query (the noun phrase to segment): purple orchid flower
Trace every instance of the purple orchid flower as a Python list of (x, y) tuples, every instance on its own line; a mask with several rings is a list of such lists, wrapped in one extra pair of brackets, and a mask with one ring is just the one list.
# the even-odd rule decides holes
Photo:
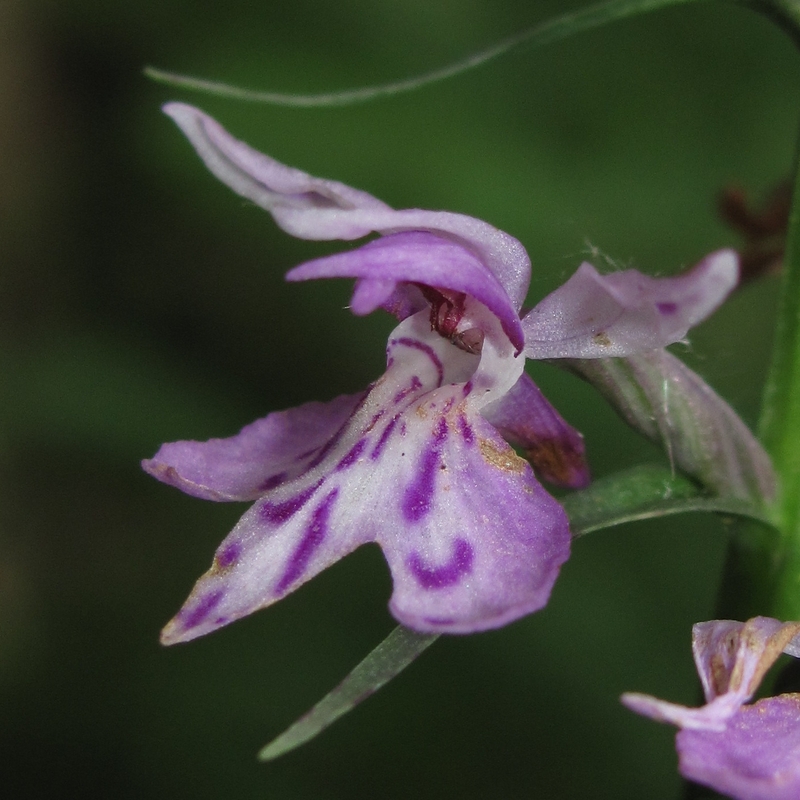
[(750, 706), (745, 704), (751, 699), (767, 671), (783, 652), (800, 658), (800, 622), (783, 623), (767, 617), (756, 617), (745, 623), (718, 619), (693, 626), (693, 655), (708, 704), (700, 708), (689, 708), (659, 700), (651, 696), (631, 693), (623, 695), (622, 702), (636, 712), (681, 727), (676, 739), (681, 775), (739, 800), (796, 800), (800, 795), (800, 694), (790, 693), (760, 700)]
[(153, 476), (204, 500), (255, 501), (217, 551), (212, 565), (161, 636), (166, 644), (193, 639), (276, 601), (361, 544), (378, 542), (388, 562), (394, 586), (389, 609), (402, 624), (424, 632), (468, 633), (498, 627), (544, 606), (570, 547), (569, 523), (561, 506), (540, 485), (529, 462), (519, 457), (507, 442), (519, 446), (543, 480), (577, 489), (590, 480), (581, 435), (566, 423), (524, 372), (525, 358), (600, 358), (659, 348), (678, 340), (720, 304), (737, 282), (738, 262), (732, 250), (711, 254), (687, 275), (657, 281), (633, 270), (602, 277), (588, 264), (520, 320), (519, 312), (528, 287), (531, 262), (519, 241), (479, 220), (455, 213), (394, 209), (366, 193), (286, 167), (230, 136), (219, 124), (192, 106), (174, 103), (165, 107), (213, 173), (237, 192), (269, 211), (279, 226), (299, 238), (353, 240), (375, 232), (382, 236), (355, 250), (308, 262), (288, 272), (287, 280), (344, 277), (357, 279), (350, 309), (359, 316), (383, 307), (401, 320), (388, 339), (386, 373), (364, 392), (270, 414), (229, 439), (166, 444), (142, 466)]

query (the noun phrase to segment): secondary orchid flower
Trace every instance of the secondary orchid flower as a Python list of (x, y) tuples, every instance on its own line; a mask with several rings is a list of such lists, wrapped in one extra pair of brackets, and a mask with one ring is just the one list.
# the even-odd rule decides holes
[[(375, 232), (381, 236), (357, 249), (306, 263), (288, 272), (287, 280), (344, 277), (357, 279), (350, 309), (359, 316), (383, 307), (401, 320), (388, 339), (386, 373), (364, 392), (270, 414), (228, 439), (166, 444), (142, 466), (158, 479), (204, 500), (255, 501), (217, 551), (213, 563), (161, 636), (166, 644), (193, 639), (276, 601), (361, 544), (377, 541), (388, 562), (394, 586), (389, 609), (400, 622), (419, 631), (465, 633), (498, 627), (544, 606), (570, 547), (569, 523), (561, 506), (540, 486), (529, 461), (542, 479), (574, 489), (589, 482), (581, 435), (563, 420), (524, 372), (525, 358), (600, 358), (659, 348), (677, 340), (721, 303), (737, 281), (737, 258), (731, 250), (710, 255), (686, 276), (657, 280), (632, 270), (602, 277), (588, 264), (520, 320), (519, 312), (528, 287), (531, 262), (519, 241), (480, 220), (455, 213), (394, 209), (366, 193), (286, 167), (230, 136), (219, 124), (195, 108), (175, 103), (165, 106), (212, 172), (237, 192), (266, 209), (286, 232), (305, 239), (356, 239)], [(507, 442), (519, 447), (530, 461), (520, 458)]]
[(695, 624), (692, 637), (693, 653), (707, 703), (702, 708), (689, 708), (659, 700), (651, 696), (631, 693), (623, 695), (622, 702), (636, 712), (681, 727), (676, 739), (681, 775), (739, 800), (796, 800), (800, 795), (800, 694), (790, 693), (760, 700), (747, 706), (767, 671), (783, 652), (800, 658), (800, 622), (782, 623), (772, 618), (758, 617), (745, 622), (717, 620)]

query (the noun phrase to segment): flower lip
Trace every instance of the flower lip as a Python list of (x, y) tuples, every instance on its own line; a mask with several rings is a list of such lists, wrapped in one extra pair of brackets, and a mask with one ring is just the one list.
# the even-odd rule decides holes
[[(467, 633), (498, 627), (544, 606), (570, 547), (568, 521), (561, 505), (541, 487), (527, 462), (517, 457), (479, 410), (496, 394), (503, 395), (522, 373), (522, 359), (511, 357), (512, 345), (501, 333), (498, 320), (483, 307), (474, 312), (491, 333), (480, 356), (455, 347), (431, 327), (425, 310), (402, 321), (389, 338), (386, 372), (366, 394), (281, 412), (249, 427), (232, 440), (165, 446), (148, 466), (157, 478), (209, 498), (256, 496), (256, 502), (219, 548), (212, 565), (161, 637), (165, 645), (196, 638), (276, 601), (361, 544), (374, 541), (382, 548), (393, 577), (392, 613), (403, 624), (425, 632)], [(311, 432), (315, 449), (308, 449), (301, 431), (317, 420)], [(465, 302), (467, 316), (478, 302), (469, 297)], [(238, 470), (245, 473), (237, 485), (232, 478)], [(275, 475), (286, 476), (273, 486)]]

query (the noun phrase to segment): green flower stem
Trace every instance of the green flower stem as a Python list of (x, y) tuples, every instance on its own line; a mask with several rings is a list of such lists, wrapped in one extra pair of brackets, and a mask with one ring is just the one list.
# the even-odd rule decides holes
[[(742, 619), (762, 614), (782, 619), (800, 619), (800, 158), (796, 170), (772, 360), (764, 395), (758, 434), (772, 459), (778, 479), (778, 491), (768, 510), (778, 535), (759, 523), (748, 521), (739, 524), (732, 538), (723, 580), (718, 611), (718, 616)], [(745, 4), (771, 18), (800, 46), (800, 0), (758, 0)]]
[[(800, 618), (800, 168), (795, 178), (772, 363), (765, 391), (759, 431), (763, 442), (772, 459), (779, 481), (778, 494), (772, 510), (774, 522), (780, 533), (775, 565), (776, 573), (769, 614), (781, 618)], [(800, 3), (791, 2), (795, 15), (800, 14)], [(800, 43), (800, 16), (794, 27)], [(781, 6), (791, 5), (787, 0), (782, 0)]]
[(155, 81), (168, 85), (241, 101), (297, 108), (325, 108), (351, 105), (413, 91), (462, 74), (524, 47), (535, 48), (566, 39), (576, 34), (598, 28), (606, 24), (676, 5), (697, 2), (697, 0), (607, 0), (599, 3), (551, 18), (540, 24), (517, 33), (494, 45), (470, 55), (463, 59), (427, 73), (394, 82), (339, 91), (305, 95), (252, 90), (215, 81), (171, 72), (150, 66), (144, 69), (144, 74)]

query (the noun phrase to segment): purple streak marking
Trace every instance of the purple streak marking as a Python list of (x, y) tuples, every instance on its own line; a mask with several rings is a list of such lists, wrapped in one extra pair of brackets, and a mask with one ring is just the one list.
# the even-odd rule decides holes
[(656, 305), (657, 310), (663, 315), (672, 315), (677, 311), (678, 307), (677, 303), (673, 302), (657, 302)]
[(454, 624), (456, 621), (456, 619), (451, 617), (425, 617), (424, 621), (429, 624), (434, 625), (448, 626)]
[(265, 502), (262, 506), (259, 513), (262, 521), (270, 523), (281, 523), (285, 522), (289, 519), (306, 504), (321, 485), (323, 481), (319, 481), (291, 499), (278, 503)]
[(440, 447), (444, 442), (448, 433), (448, 428), (446, 419), (442, 415), (439, 419), (434, 430), (434, 442)]
[(325, 444), (320, 449), (317, 454), (308, 464), (308, 469), (312, 469), (320, 464), (326, 457), (332, 449), (336, 446), (343, 436), (351, 420), (349, 418)]
[(223, 569), (229, 568), (231, 566), (237, 561), (241, 554), (241, 544), (234, 541), (223, 547), (218, 553), (216, 557), (217, 566)]
[(259, 491), (265, 492), (275, 488), (284, 482), (288, 476), (288, 472), (282, 472), (266, 479), (258, 488)]
[(405, 519), (410, 522), (417, 522), (430, 512), (435, 488), (435, 477), (440, 457), (441, 447), (447, 435), (447, 421), (441, 416), (434, 430), (434, 440), (424, 453), (418, 466), (415, 480), (407, 487), (403, 498), (402, 509)]
[(313, 459), (309, 463), (307, 468), (312, 469), (320, 464), (341, 439), (353, 419), (363, 405), (367, 398), (369, 393), (365, 393), (348, 417), (340, 427), (326, 443), (321, 448)]
[(203, 597), (193, 610), (181, 614), (184, 630), (189, 630), (201, 624), (219, 604), (224, 595), (224, 591), (220, 589)]
[(358, 459), (366, 448), (367, 440), (362, 437), (340, 461), (335, 467), (335, 471), (341, 471), (355, 464)]
[(419, 350), (429, 357), (437, 371), (438, 377), (438, 386), (442, 385), (444, 378), (444, 369), (441, 361), (433, 349), (428, 345), (418, 340), (407, 337), (402, 337), (393, 341), (393, 344), (400, 345)]
[(385, 412), (384, 410), (379, 410), (373, 417), (364, 432), (366, 433), (370, 433), (380, 419), (381, 419)]
[(460, 414), (457, 418), (457, 429), (467, 444), (471, 444), (475, 441), (474, 433), (464, 414)]
[(384, 429), (375, 447), (370, 455), (370, 459), (374, 461), (378, 459), (383, 451), (390, 437), (400, 418), (400, 414), (399, 413), (393, 417)]
[(453, 556), (448, 563), (440, 567), (427, 567), (418, 552), (412, 553), (407, 564), (418, 582), (425, 589), (441, 589), (458, 583), (463, 576), (471, 571), (473, 559), (473, 549), (467, 541), (462, 539), (455, 540)]
[(324, 539), (327, 531), (327, 526), (333, 505), (339, 490), (334, 488), (314, 511), (309, 524), (300, 543), (290, 558), (285, 572), (275, 589), (275, 595), (283, 594), (304, 572), (311, 558)]
[(403, 401), (408, 395), (421, 388), (423, 385), (418, 376), (414, 375), (412, 378), (410, 386), (403, 389), (394, 397), (393, 402), (395, 405)]
[(462, 390), (464, 397), (468, 396), (471, 392), (473, 388), (473, 384), (471, 380), (465, 383)]

